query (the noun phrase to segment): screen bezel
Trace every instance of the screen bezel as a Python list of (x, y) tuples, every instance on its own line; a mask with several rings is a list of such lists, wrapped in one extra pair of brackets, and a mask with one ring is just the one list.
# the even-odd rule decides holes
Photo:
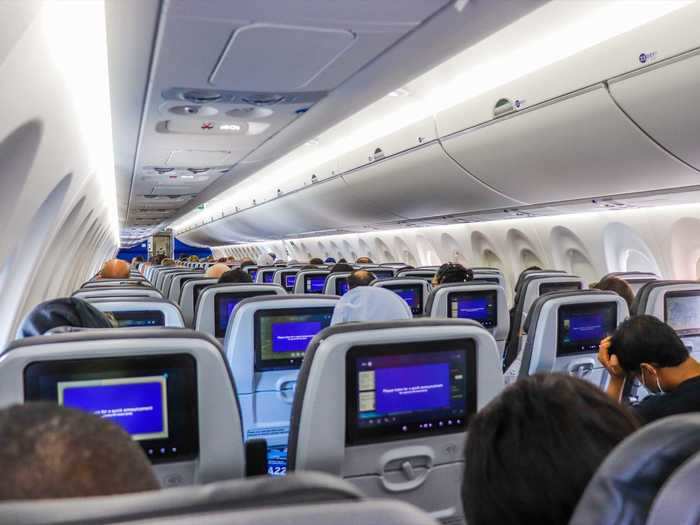
[(395, 290), (400, 289), (404, 289), (411, 288), (418, 289), (420, 305), (418, 311), (414, 310), (414, 307), (409, 306), (413, 315), (419, 315), (423, 313), (424, 309), (424, 286), (421, 284), (410, 283), (406, 284), (392, 283), (393, 284), (388, 284), (383, 287), (395, 293), (401, 297)]
[(478, 291), (474, 290), (475, 291), (459, 291), (449, 292), (447, 295), (447, 317), (453, 319), (451, 306), (453, 298), (458, 299), (464, 297), (472, 297), (483, 296), (488, 294), (493, 300), (494, 307), (493, 324), (492, 326), (486, 326), (476, 319), (465, 317), (466, 318), (455, 317), (461, 319), (471, 319), (481, 324), (488, 329), (495, 329), (498, 325), (499, 318), (498, 290), (482, 290)]
[[(199, 430), (197, 364), (192, 354), (182, 353), (125, 357), (111, 357), (83, 359), (60, 359), (52, 361), (33, 361), (26, 365), (23, 371), (23, 393), (25, 402), (39, 401), (58, 402), (57, 382), (62, 381), (78, 381), (92, 379), (107, 379), (137, 377), (148, 375), (162, 375), (164, 369), (179, 369), (183, 371), (183, 389), (193, 394), (183, 399), (169, 388), (167, 398), (167, 409), (170, 434), (177, 431), (177, 438), (171, 437), (160, 439), (134, 441), (140, 444), (152, 463), (166, 463), (196, 459), (199, 455)], [(53, 387), (53, 397), (41, 397), (40, 377), (51, 376), (58, 378)], [(156, 453), (161, 449), (171, 450), (174, 446), (177, 450), (161, 457)]]
[[(373, 444), (412, 439), (419, 439), (431, 436), (466, 432), (471, 417), (477, 412), (477, 382), (478, 378), (476, 348), (476, 344), (473, 338), (368, 345), (357, 345), (348, 349), (345, 360), (345, 392), (346, 396), (345, 427), (345, 446), (353, 446)], [(364, 358), (396, 354), (418, 354), (429, 353), (439, 346), (441, 352), (464, 351), (466, 373), (465, 411), (462, 424), (439, 428), (438, 426), (426, 432), (399, 433), (383, 428), (360, 429), (357, 425), (358, 411), (358, 373), (357, 360)]]
[(298, 309), (293, 308), (273, 309), (262, 309), (255, 312), (254, 317), (254, 338), (254, 371), (259, 372), (278, 370), (291, 370), (300, 368), (303, 357), (295, 358), (263, 359), (261, 345), (261, 322), (263, 317), (280, 317), (298, 315), (329, 314), (332, 316), (334, 306), (325, 306), (323, 307), (317, 307)]
[(216, 293), (214, 297), (214, 333), (216, 338), (224, 338), (226, 330), (221, 331), (220, 329), (221, 313), (219, 308), (220, 302), (224, 299), (239, 298), (238, 303), (243, 300), (253, 297), (275, 295), (277, 295), (271, 291), (242, 291), (238, 292), (224, 292)]
[(617, 303), (613, 301), (607, 302), (585, 303), (578, 303), (559, 306), (557, 310), (557, 322), (556, 343), (555, 347), (556, 357), (564, 357), (596, 353), (596, 350), (587, 349), (585, 350), (573, 350), (565, 348), (568, 346), (574, 346), (570, 343), (563, 343), (563, 322), (566, 314), (573, 315), (569, 312), (580, 313), (588, 310), (590, 311), (599, 308), (607, 308), (612, 310), (613, 317), (612, 330), (613, 332), (618, 324), (618, 308)]
[(678, 332), (678, 333), (695, 332), (700, 329), (700, 326), (693, 328), (675, 328), (669, 321), (669, 299), (689, 297), (700, 297), (700, 290), (677, 290), (673, 291), (668, 291), (664, 293), (664, 322), (670, 326), (673, 330)]
[[(105, 312), (112, 315), (118, 323), (118, 328), (141, 327), (150, 327), (165, 326), (165, 314), (160, 310), (120, 310)], [(157, 318), (158, 324), (138, 325), (131, 325), (133, 326), (119, 324), (120, 320), (120, 316), (125, 317), (129, 316), (132, 320), (136, 315), (137, 321), (139, 316), (148, 317), (152, 316)]]

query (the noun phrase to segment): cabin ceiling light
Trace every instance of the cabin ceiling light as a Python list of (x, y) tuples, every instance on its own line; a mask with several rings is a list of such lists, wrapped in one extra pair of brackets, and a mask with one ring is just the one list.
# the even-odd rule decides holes
[(64, 0), (44, 3), (41, 21), (47, 50), (53, 64), (64, 78), (64, 83), (72, 98), (72, 106), (68, 112), (76, 116), (83, 143), (83, 149), (89, 161), (89, 170), (97, 179), (102, 191), (102, 201), (108, 206), (114, 242), (119, 242), (119, 223), (117, 207), (109, 81), (105, 12), (103, 0)]

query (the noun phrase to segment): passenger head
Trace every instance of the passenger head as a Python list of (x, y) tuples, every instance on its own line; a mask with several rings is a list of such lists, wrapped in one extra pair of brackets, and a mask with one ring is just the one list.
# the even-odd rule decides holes
[(4, 472), (0, 482), (0, 500), (17, 500), (101, 496), (155, 490), (160, 487), (149, 461), (140, 446), (119, 426), (98, 416), (48, 403), (30, 403), (23, 405), (16, 405), (0, 410), (0, 463)]
[(335, 258), (331, 257), (327, 257), (324, 261), (325, 264), (335, 264), (336, 262)]
[(337, 261), (340, 265), (340, 263), (346, 264), (347, 262), (348, 261), (344, 258), (342, 258)]
[(168, 267), (171, 267), (176, 265), (176, 261), (170, 258), (163, 258), (161, 264)]
[(346, 293), (336, 304), (331, 322), (332, 325), (350, 322), (379, 321), (386, 321), (408, 319), (412, 319), (412, 313), (410, 308), (407, 304), (399, 295), (385, 288), (366, 286), (362, 286), (353, 289)]
[(218, 278), (222, 275), (230, 270), (230, 269), (226, 264), (222, 263), (216, 263), (208, 268), (205, 273), (205, 277), (210, 278)]
[(21, 337), (29, 337), (41, 335), (57, 328), (65, 327), (88, 328), (110, 328), (114, 326), (107, 316), (86, 301), (78, 298), (57, 298), (39, 304), (26, 316), (20, 328)]
[(446, 263), (440, 267), (433, 278), (432, 282), (434, 286), (442, 284), (465, 282), (473, 280), (474, 276), (472, 269), (467, 269), (462, 265), (458, 263)]
[(240, 268), (243, 269), (249, 266), (255, 266), (255, 262), (252, 260), (248, 258), (246, 258), (242, 260), (240, 264)]
[(271, 254), (262, 254), (257, 258), (257, 262), (256, 260), (258, 266), (269, 266), (273, 265), (274, 261), (274, 259), (269, 255)]
[(508, 525), (522, 524), (555, 525), (567, 523), (583, 491), (601, 463), (612, 449), (640, 426), (633, 413), (588, 382), (562, 374), (542, 374), (524, 378), (509, 387), (470, 420), (465, 453), (465, 468), (462, 492), (466, 521), (471, 525), (501, 524)]
[(353, 272), (355, 268), (351, 265), (346, 263), (340, 263), (340, 262), (335, 264), (329, 269), (330, 273), (349, 272)]
[(139, 256), (136, 256), (132, 258), (131, 263), (132, 266), (135, 266), (143, 262), (145, 262), (144, 261), (143, 257)]
[(316, 257), (309, 259), (309, 264), (312, 265), (320, 265), (324, 264), (322, 259), (317, 257)]
[(112, 259), (104, 263), (99, 275), (100, 279), (128, 279), (130, 276), (130, 268), (128, 262), (118, 259)]
[(197, 262), (199, 261), (199, 257), (195, 255), (191, 255), (188, 260), (191, 262)]
[(376, 278), (374, 274), (368, 271), (364, 270), (354, 270), (348, 277), (348, 288), (351, 290), (357, 287), (365, 287), (370, 285)]
[(607, 276), (597, 283), (592, 285), (591, 288), (606, 291), (611, 291), (616, 293), (622, 297), (627, 303), (628, 307), (631, 307), (635, 297), (634, 293), (630, 285), (626, 281), (614, 276)]
[(373, 262), (370, 258), (366, 256), (361, 256), (363, 257), (359, 257), (356, 261), (357, 264), (373, 264)]
[(239, 268), (237, 268), (225, 272), (220, 276), (218, 282), (219, 284), (226, 283), (252, 283), (253, 279), (249, 273)]
[(227, 259), (226, 257), (219, 257), (216, 262), (219, 263), (226, 263)]
[(689, 352), (678, 335), (672, 328), (655, 317), (647, 315), (642, 315), (629, 318), (619, 325), (610, 341), (609, 353), (616, 356), (619, 363), (625, 372), (638, 375), (640, 380), (648, 389), (656, 392), (663, 388), (665, 371), (680, 366), (690, 359)]

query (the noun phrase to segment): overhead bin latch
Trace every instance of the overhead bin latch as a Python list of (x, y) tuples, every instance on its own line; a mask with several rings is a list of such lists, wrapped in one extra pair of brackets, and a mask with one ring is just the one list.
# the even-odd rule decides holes
[(515, 111), (515, 107), (513, 103), (510, 99), (506, 98), (501, 98), (495, 103), (493, 110), (493, 114), (494, 118), (501, 117)]

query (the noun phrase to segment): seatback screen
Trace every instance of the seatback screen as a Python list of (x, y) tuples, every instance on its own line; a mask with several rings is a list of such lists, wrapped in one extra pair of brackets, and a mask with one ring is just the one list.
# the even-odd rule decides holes
[(47, 401), (99, 415), (121, 426), (140, 444), (152, 462), (169, 462), (195, 458), (199, 453), (196, 361), (188, 353), (167, 355), (120, 358), (101, 358), (48, 361), (31, 363), (24, 370), (24, 383), (25, 401)]
[(448, 294), (448, 317), (452, 318), (471, 319), (477, 321), (487, 328), (494, 328), (497, 324), (497, 310), (498, 312), (497, 293), (494, 289), (485, 291), (461, 292), (453, 292)]
[(476, 410), (476, 366), (475, 343), (470, 339), (451, 341), (435, 341), (416, 343), (362, 346), (350, 348), (346, 357), (346, 386), (347, 390), (346, 427), (346, 445), (355, 445), (455, 432), (464, 432), (469, 418)]
[(700, 329), (700, 291), (674, 291), (672, 292), (667, 292), (664, 297), (664, 321), (675, 330), (680, 332)]
[(423, 271), (421, 272), (409, 272), (401, 274), (400, 278), (420, 279), (425, 280), (431, 283), (433, 278), (437, 272)]
[(377, 280), (383, 280), (390, 279), (394, 277), (394, 272), (390, 270), (370, 270), (370, 272), (374, 275)]
[(477, 275), (474, 276), (474, 281), (478, 281), (490, 284), (493, 284), (500, 285), (500, 279), (496, 277), (492, 277)]
[(335, 294), (341, 296), (349, 291), (349, 286), (348, 281), (346, 277), (337, 277), (335, 283)]
[(559, 306), (558, 315), (557, 356), (585, 353), (597, 353), (600, 341), (614, 332), (617, 326), (617, 305), (615, 302), (601, 303)]
[(215, 295), (214, 303), (214, 317), (215, 337), (220, 338), (226, 337), (225, 336), (229, 320), (236, 305), (243, 300), (252, 297), (268, 295), (274, 295), (274, 292), (268, 291), (249, 291), (245, 292), (237, 292), (219, 293)]
[(333, 307), (313, 307), (315, 308), (261, 310), (255, 313), (254, 322), (255, 371), (262, 371), (280, 369), (294, 369), (300, 367), (302, 359), (310, 341), (318, 332), (329, 326), (333, 313)]
[(196, 309), (197, 302), (200, 294), (203, 289), (216, 283), (207, 282), (209, 283), (207, 283), (197, 284), (193, 285), (192, 294), (193, 292), (193, 310)]
[(399, 285), (392, 285), (394, 284), (384, 287), (399, 295), (408, 305), (414, 315), (420, 315), (423, 311), (423, 286), (419, 284)]
[(266, 284), (270, 284), (274, 282), (274, 275), (276, 271), (277, 270), (264, 270), (262, 274), (262, 282)]
[(323, 293), (325, 284), (326, 277), (325, 273), (321, 275), (304, 275), (304, 287), (305, 293)]
[(247, 272), (251, 277), (253, 281), (255, 281), (257, 274), (258, 270), (256, 269), (248, 269)]
[(574, 291), (581, 290), (581, 282), (546, 282), (539, 285), (539, 296), (551, 293), (569, 291)]
[(156, 326), (165, 326), (165, 317), (163, 311), (153, 310), (147, 310), (145, 311), (117, 311), (109, 312), (116, 320), (118, 324), (118, 327), (133, 327)]
[(286, 291), (293, 292), (295, 287), (296, 281), (297, 272), (285, 272), (281, 274), (281, 280), (282, 284)]

